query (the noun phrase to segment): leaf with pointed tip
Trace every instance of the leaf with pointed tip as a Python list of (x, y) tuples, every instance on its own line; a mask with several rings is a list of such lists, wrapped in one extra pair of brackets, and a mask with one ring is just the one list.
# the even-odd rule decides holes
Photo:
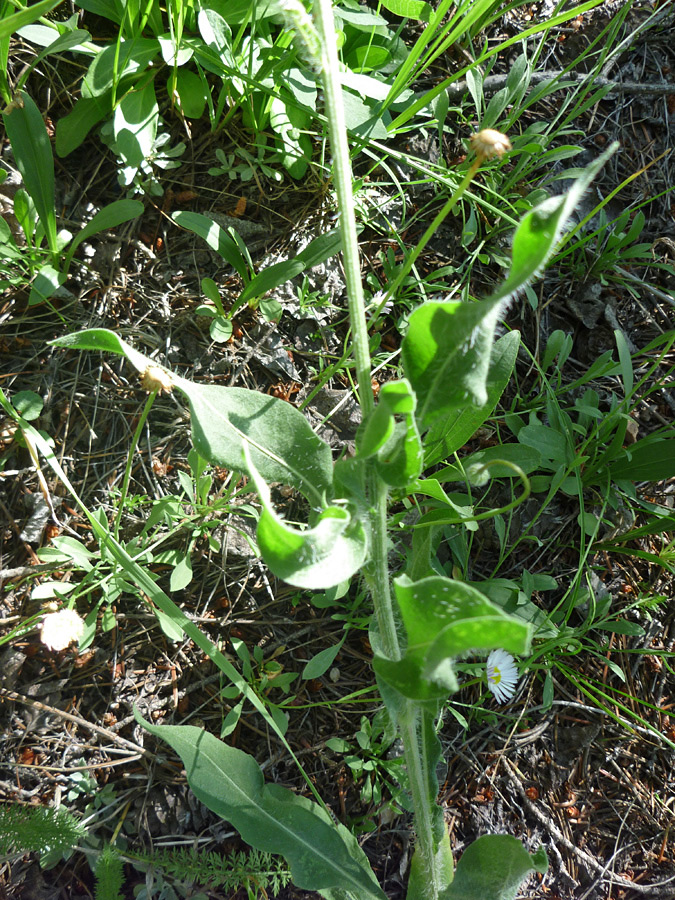
[(446, 697), (458, 688), (453, 662), (457, 656), (470, 651), (502, 648), (514, 654), (527, 653), (531, 631), (526, 623), (505, 613), (474, 587), (440, 576), (432, 576), (413, 583), (405, 574), (394, 581), (397, 600), (407, 634), (407, 648), (402, 659), (395, 661), (376, 655), (373, 663), (377, 675), (404, 696), (421, 701), (429, 701)]
[(449, 411), (446, 415), (435, 420), (424, 439), (425, 459), (425, 468), (446, 459), (466, 444), (491, 414), (510, 379), (516, 361), (520, 339), (520, 332), (512, 331), (498, 339), (493, 346), (485, 384), (487, 399), (484, 405), (469, 405)]
[(166, 741), (182, 758), (190, 787), (197, 798), (211, 810), (232, 824), (246, 842), (257, 849), (282, 855), (289, 863), (293, 882), (298, 888), (326, 892), (340, 889), (364, 900), (386, 900), (357, 841), (344, 826), (333, 823), (327, 813), (317, 804), (279, 785), (264, 783), (263, 773), (253, 757), (220, 741), (212, 735), (194, 726), (158, 726), (149, 724), (135, 711), (136, 719), (151, 733)]
[(454, 301), (424, 303), (410, 315), (408, 331), (402, 343), (402, 360), (405, 373), (417, 396), (417, 415), (422, 430), (429, 428), (439, 417), (471, 405), (484, 406), (489, 401), (486, 385), (496, 325), (508, 301), (521, 290), (541, 271), (558, 244), (567, 221), (595, 175), (617, 147), (615, 143), (579, 175), (568, 192), (562, 196), (549, 198), (525, 215), (516, 230), (513, 241), (511, 270), (508, 277), (489, 299), (475, 303), (465, 303)]
[(55, 205), (55, 187), (53, 155), (47, 130), (41, 113), (31, 97), (24, 91), (19, 91), (16, 99), (7, 109), (2, 116), (6, 132), (11, 144), (17, 167), (21, 174), (25, 188), (33, 201), (46, 236), (49, 248), (53, 255), (57, 252), (57, 229)]
[(110, 352), (125, 355), (140, 373), (150, 365), (165, 371), (176, 388), (186, 395), (191, 409), (193, 441), (200, 456), (214, 464), (238, 471), (242, 470), (244, 444), (249, 445), (251, 458), (256, 470), (266, 481), (287, 483), (301, 490), (319, 507), (332, 486), (332, 457), (330, 447), (316, 435), (302, 413), (283, 400), (240, 388), (196, 384), (173, 374), (133, 348), (115, 333), (105, 329), (90, 329), (60, 338), (52, 342), (53, 346)]

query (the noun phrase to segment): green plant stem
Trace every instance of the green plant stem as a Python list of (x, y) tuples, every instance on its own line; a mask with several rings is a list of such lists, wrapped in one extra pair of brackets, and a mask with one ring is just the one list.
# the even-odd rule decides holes
[(423, 713), (419, 703), (407, 698), (399, 719), (399, 729), (403, 746), (410, 793), (413, 803), (416, 839), (415, 852), (419, 857), (420, 863), (419, 869), (425, 873), (425, 900), (438, 900), (438, 887), (443, 881), (439, 858), (435, 847), (433, 823), (434, 819), (435, 797), (430, 796), (426, 774), (430, 771), (430, 761), (423, 758), (422, 747), (426, 745), (422, 738)]
[(370, 557), (364, 572), (372, 597), (381, 653), (390, 659), (397, 660), (401, 659), (401, 653), (391, 594), (388, 561), (387, 532), (387, 512), (388, 488), (381, 480), (373, 466), (369, 466), (367, 480), (369, 500), (371, 504)]
[(333, 175), (338, 201), (346, 286), (360, 404), (365, 419), (375, 408), (371, 380), (371, 365), (357, 235), (352, 186), (352, 172), (341, 88), (340, 70), (337, 54), (337, 39), (330, 0), (315, 0), (313, 9), (322, 49), (322, 73), (330, 142), (333, 158)]
[(117, 512), (113, 528), (114, 539), (118, 539), (124, 505), (128, 491), (132, 470), (133, 460), (140, 438), (141, 433), (157, 395), (157, 389), (148, 396), (133, 436), (129, 451), (121, 488)]
[[(346, 285), (359, 397), (363, 420), (367, 419), (375, 408), (371, 380), (371, 365), (352, 187), (352, 171), (342, 96), (336, 37), (330, 0), (315, 0), (314, 13), (322, 49), (322, 70), (326, 110), (329, 126), (330, 143), (333, 155), (333, 174), (338, 200)], [(387, 488), (379, 479), (372, 465), (369, 465), (367, 479), (368, 498), (371, 504), (371, 556), (366, 575), (373, 598), (376, 619), (383, 652), (392, 659), (400, 659), (400, 651), (390, 591), (387, 557)]]
[[(336, 45), (336, 38), (330, 0), (314, 0), (314, 14), (321, 41), (324, 91), (331, 146), (334, 158), (334, 177), (340, 211), (345, 272), (356, 369), (362, 413), (365, 422), (375, 408), (371, 384), (371, 366), (352, 192), (352, 173), (342, 99)], [(435, 797), (430, 796), (428, 777), (429, 763), (423, 756), (426, 743), (421, 739), (422, 709), (412, 701), (406, 700), (399, 724), (413, 800), (417, 844), (425, 877), (425, 892), (430, 900), (438, 900), (438, 886), (442, 880), (437, 870), (439, 865), (433, 823)], [(367, 470), (367, 488), (370, 507), (370, 557), (365, 574), (372, 596), (379, 643), (378, 652), (394, 660), (402, 658), (390, 589), (387, 544), (387, 511), (388, 489), (371, 463)], [(422, 247), (465, 190), (478, 167), (477, 161), (470, 169), (462, 183), (423, 239)], [(410, 259), (411, 267), (419, 252)]]

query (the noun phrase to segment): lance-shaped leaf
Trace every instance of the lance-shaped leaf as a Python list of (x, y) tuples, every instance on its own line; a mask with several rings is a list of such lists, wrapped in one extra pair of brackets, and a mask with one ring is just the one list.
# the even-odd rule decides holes
[(267, 481), (288, 483), (303, 491), (314, 504), (321, 506), (332, 484), (332, 459), (330, 447), (315, 435), (303, 414), (282, 400), (241, 388), (197, 384), (173, 374), (133, 348), (113, 332), (105, 329), (90, 329), (57, 339), (51, 344), (61, 347), (112, 352), (126, 356), (141, 374), (152, 366), (167, 374), (168, 382), (186, 395), (191, 409), (193, 442), (200, 455), (211, 463), (239, 471), (243, 468), (243, 449), (246, 444), (257, 473)]
[(435, 420), (451, 411), (471, 405), (484, 406), (489, 402), (486, 386), (495, 327), (508, 301), (540, 272), (554, 251), (568, 219), (595, 175), (618, 145), (614, 143), (609, 149), (583, 171), (566, 194), (548, 199), (524, 216), (515, 232), (512, 250), (512, 264), (508, 278), (489, 299), (476, 303), (462, 303), (454, 301), (425, 303), (411, 314), (408, 331), (402, 343), (403, 369), (417, 396), (419, 421), (423, 430), (429, 428)]
[(136, 718), (148, 731), (166, 741), (181, 756), (191, 789), (199, 800), (234, 826), (246, 842), (257, 849), (282, 855), (290, 864), (292, 881), (299, 888), (328, 894), (340, 890), (364, 900), (386, 900), (357, 841), (344, 826), (333, 823), (328, 815), (318, 804), (277, 785), (264, 783), (262, 770), (251, 756), (225, 744), (201, 729), (191, 726), (152, 726), (136, 712)]
[(532, 872), (546, 873), (548, 862), (545, 850), (542, 846), (533, 854), (528, 853), (520, 841), (510, 835), (485, 835), (473, 842), (464, 852), (457, 865), (454, 880), (442, 895), (442, 900), (514, 900), (522, 881)]
[(250, 473), (260, 497), (263, 508), (258, 524), (256, 537), (263, 559), (274, 575), (297, 587), (314, 590), (333, 587), (354, 575), (365, 561), (367, 550), (367, 538), (363, 525), (359, 519), (353, 517), (348, 509), (332, 505), (322, 511), (314, 527), (303, 531), (291, 527), (284, 523), (274, 510), (268, 486), (258, 473), (245, 445), (245, 469)]
[(76, 235), (70, 245), (64, 260), (64, 270), (68, 268), (78, 246), (83, 242), (99, 232), (114, 228), (123, 223), (142, 214), (144, 208), (142, 202), (131, 199), (122, 199), (111, 203), (97, 212), (92, 218)]
[(20, 10), (12, 15), (6, 15), (0, 22), (0, 41), (4, 41), (21, 28), (26, 25), (35, 21), (41, 16), (43, 16), (52, 9), (60, 4), (63, 0), (42, 0), (41, 2), (33, 4), (26, 8)]
[(216, 252), (231, 265), (240, 276), (244, 282), (248, 282), (250, 278), (250, 272), (246, 261), (235, 239), (212, 219), (204, 215), (190, 211), (177, 211), (172, 214), (172, 218), (178, 225), (191, 231), (206, 241), (209, 247)]
[(397, 661), (376, 657), (374, 663), (376, 673), (404, 696), (423, 701), (439, 699), (458, 689), (452, 660), (465, 652), (501, 648), (515, 654), (524, 654), (529, 648), (530, 630), (526, 623), (505, 613), (476, 589), (466, 584), (439, 576), (432, 576), (413, 583), (406, 575), (395, 580), (396, 595), (407, 634), (407, 649), (402, 659)]
[(10, 141), (16, 164), (22, 176), (25, 188), (35, 204), (40, 221), (44, 229), (50, 251), (55, 255), (57, 251), (57, 228), (55, 206), (54, 164), (50, 141), (42, 115), (30, 96), (25, 91), (20, 91), (16, 99), (2, 115), (7, 135)]

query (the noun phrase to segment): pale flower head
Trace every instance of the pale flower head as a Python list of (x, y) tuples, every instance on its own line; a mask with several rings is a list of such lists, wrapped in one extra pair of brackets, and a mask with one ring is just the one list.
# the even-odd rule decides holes
[(151, 364), (140, 374), (141, 384), (143, 389), (151, 393), (155, 391), (159, 393), (169, 393), (173, 390), (174, 382), (172, 375), (161, 367)]
[(518, 677), (518, 672), (513, 657), (502, 648), (491, 652), (488, 657), (486, 668), (488, 686), (499, 703), (504, 703), (514, 695)]
[(508, 151), (512, 149), (511, 143), (508, 137), (504, 134), (493, 129), (484, 129), (471, 135), (470, 140), (472, 148), (481, 161), (489, 159), (495, 156), (500, 158)]
[(72, 642), (79, 641), (85, 631), (85, 623), (73, 609), (62, 609), (56, 612), (52, 612), (45, 615), (40, 625), (42, 643), (49, 649), (59, 651), (66, 649)]

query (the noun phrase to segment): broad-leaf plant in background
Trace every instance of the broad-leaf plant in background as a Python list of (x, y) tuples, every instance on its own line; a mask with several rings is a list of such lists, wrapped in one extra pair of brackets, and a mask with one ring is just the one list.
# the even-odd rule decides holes
[[(258, 493), (262, 509), (256, 537), (261, 553), (272, 574), (302, 589), (329, 589), (361, 571), (374, 601), (371, 634), (374, 670), (383, 700), (403, 743), (416, 840), (407, 893), (408, 900), (513, 900), (524, 876), (546, 870), (546, 855), (541, 847), (531, 854), (509, 835), (484, 835), (468, 848), (455, 867), (441, 807), (436, 802), (441, 746), (435, 731), (442, 703), (459, 687), (454, 662), (464, 655), (502, 649), (516, 655), (530, 651), (530, 624), (505, 612), (473, 586), (438, 574), (432, 564), (433, 540), (416, 539), (405, 568), (392, 579), (388, 559), (388, 501), (393, 491), (448, 500), (448, 513), (459, 514), (433, 475), (423, 478), (424, 466), (457, 450), (493, 411), (516, 359), (518, 335), (510, 333), (495, 342), (495, 330), (509, 300), (540, 272), (558, 243), (568, 217), (613, 147), (580, 175), (567, 194), (549, 198), (527, 214), (514, 232), (510, 275), (490, 298), (476, 303), (428, 301), (412, 313), (402, 348), (402, 378), (384, 385), (375, 404), (352, 193), (352, 179), (331, 0), (316, 0), (312, 21), (299, 2), (285, 1), (287, 24), (323, 79), (348, 294), (353, 356), (362, 420), (354, 457), (333, 461), (330, 447), (316, 435), (301, 412), (279, 399), (244, 389), (198, 384), (173, 374), (106, 329), (91, 329), (58, 339), (55, 346), (123, 354), (138, 371), (153, 396), (163, 389), (183, 393), (191, 409), (193, 443), (198, 454), (211, 463), (247, 473)], [(285, 856), (297, 887), (319, 891), (323, 897), (381, 900), (385, 897), (354, 835), (332, 820), (319, 796), (313, 801), (265, 780), (255, 759), (193, 726), (154, 726), (138, 717), (149, 731), (167, 741), (182, 758), (192, 790), (208, 807), (232, 823), (252, 847)], [(189, 635), (257, 708), (284, 741), (283, 731), (238, 672), (132, 558), (100, 520), (88, 513), (95, 536), (155, 606), (166, 633)], [(268, 485), (274, 481), (293, 486), (307, 498), (310, 512), (306, 528), (291, 527), (274, 510)], [(443, 213), (455, 206), (480, 165), (509, 151), (509, 139), (489, 128), (471, 141), (477, 157)], [(48, 443), (0, 397), (36, 448), (65, 480)], [(494, 460), (470, 475), (483, 484)]]

